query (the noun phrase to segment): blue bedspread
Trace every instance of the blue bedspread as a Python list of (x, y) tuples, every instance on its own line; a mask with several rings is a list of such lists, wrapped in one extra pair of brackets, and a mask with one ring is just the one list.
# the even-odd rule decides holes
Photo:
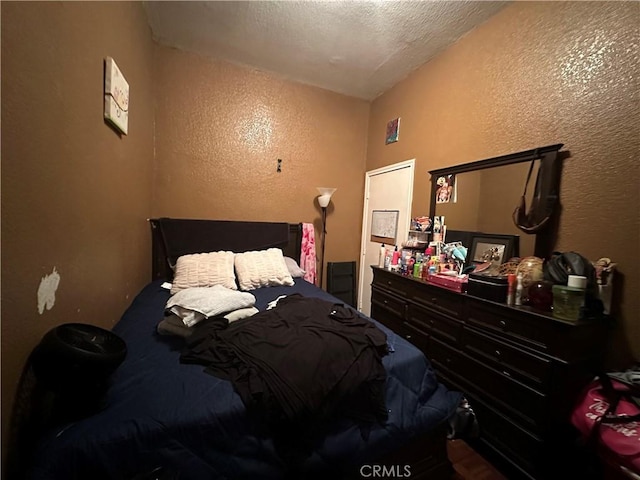
[[(114, 374), (104, 411), (78, 422), (63, 426), (45, 436), (35, 453), (29, 478), (34, 480), (111, 479), (130, 479), (161, 466), (167, 472), (180, 472), (180, 480), (244, 479), (282, 479), (285, 466), (277, 454), (272, 440), (259, 432), (247, 416), (242, 402), (229, 382), (203, 372), (203, 366), (180, 364), (179, 357), (183, 342), (182, 338), (157, 335), (156, 326), (161, 319), (169, 293), (158, 280), (147, 285), (135, 299), (113, 330), (127, 342), (127, 358)], [(412, 437), (429, 431), (452, 415), (460, 400), (461, 393), (449, 391), (438, 382), (428, 361), (418, 349), (382, 325), (376, 323), (386, 334), (392, 351), (382, 359), (387, 372), (386, 402), (389, 414), (386, 424), (373, 426), (368, 439), (364, 439), (359, 427), (347, 420), (336, 421), (328, 435), (304, 463), (303, 470), (313, 472), (340, 465), (359, 465), (396, 449)], [(329, 300), (335, 298), (305, 281), (296, 278), (296, 286), (263, 288), (253, 292), (260, 310), (279, 296), (296, 292)]]

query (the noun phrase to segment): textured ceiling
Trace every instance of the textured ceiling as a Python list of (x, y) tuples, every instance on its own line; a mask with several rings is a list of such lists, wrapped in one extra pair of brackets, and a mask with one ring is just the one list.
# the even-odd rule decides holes
[(370, 100), (381, 94), (479, 24), (490, 17), (509, 2), (479, 1), (379, 1), (214, 1), (162, 1), (144, 2), (154, 37), (158, 43), (275, 73), (290, 79), (348, 95)]

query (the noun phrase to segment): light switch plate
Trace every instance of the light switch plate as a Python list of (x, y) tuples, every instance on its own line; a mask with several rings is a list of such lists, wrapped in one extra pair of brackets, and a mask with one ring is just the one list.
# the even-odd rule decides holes
[(105, 57), (105, 79), (104, 90), (105, 94), (104, 103), (104, 118), (109, 121), (112, 125), (124, 134), (128, 133), (129, 94), (129, 85), (112, 57)]

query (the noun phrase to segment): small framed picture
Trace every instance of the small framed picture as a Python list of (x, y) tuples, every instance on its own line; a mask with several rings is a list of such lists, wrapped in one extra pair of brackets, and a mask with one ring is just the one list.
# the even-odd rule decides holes
[(456, 183), (456, 179), (454, 174), (450, 174), (448, 175), (444, 175), (437, 178), (436, 203), (455, 203), (457, 194)]
[(491, 263), (497, 265), (499, 265), (507, 261), (512, 257), (518, 255), (519, 245), (519, 237), (511, 235), (501, 235), (482, 234), (472, 236), (472, 240), (469, 258), (471, 264)]
[(400, 117), (392, 120), (388, 122), (386, 131), (386, 135), (385, 144), (393, 143), (398, 141), (399, 135), (399, 129)]

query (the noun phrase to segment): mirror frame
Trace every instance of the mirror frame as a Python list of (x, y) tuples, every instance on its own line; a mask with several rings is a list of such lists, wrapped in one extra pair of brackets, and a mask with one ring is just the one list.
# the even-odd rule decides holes
[[(437, 179), (441, 176), (476, 171), (496, 167), (541, 159), (546, 159), (553, 160), (558, 157), (558, 153), (564, 144), (555, 144), (519, 152), (438, 169), (428, 171), (431, 176), (431, 190), (429, 216), (433, 219), (436, 214), (436, 203)], [(534, 255), (544, 259), (550, 257), (553, 250), (556, 237), (558, 213), (559, 209), (557, 207), (554, 213), (549, 226), (536, 234), (534, 251)], [(518, 205), (514, 205), (514, 210), (517, 206)]]

